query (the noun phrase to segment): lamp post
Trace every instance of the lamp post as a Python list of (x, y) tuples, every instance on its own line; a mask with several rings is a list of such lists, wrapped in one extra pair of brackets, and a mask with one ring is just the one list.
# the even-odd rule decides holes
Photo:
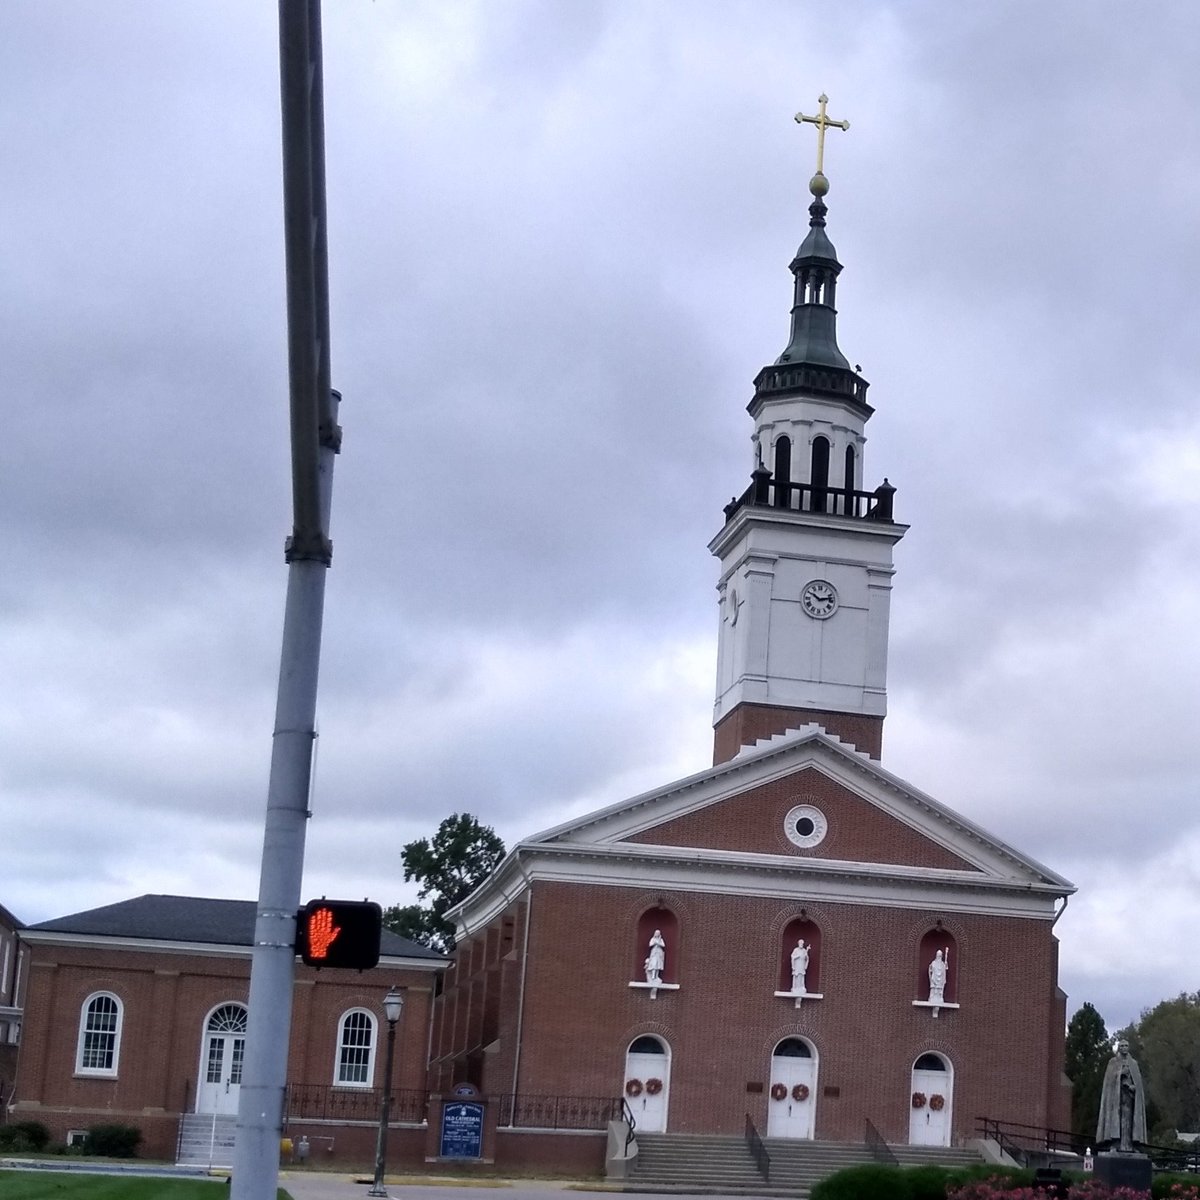
[(388, 1027), (385, 1074), (376, 1152), (374, 1179), (367, 1195), (371, 1197), (388, 1197), (384, 1181), (387, 1138), (390, 1110), (396, 1024), (400, 1017), (404, 1006), (404, 994), (394, 985), (384, 998), (383, 1005)]

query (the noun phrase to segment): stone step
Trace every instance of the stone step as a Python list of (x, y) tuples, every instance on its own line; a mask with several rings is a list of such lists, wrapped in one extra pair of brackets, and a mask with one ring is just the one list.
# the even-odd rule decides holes
[[(628, 1189), (661, 1193), (720, 1193), (739, 1195), (806, 1197), (810, 1188), (824, 1178), (846, 1168), (876, 1161), (866, 1144), (820, 1142), (797, 1139), (764, 1139), (764, 1144), (770, 1159), (770, 1181), (764, 1182), (742, 1137), (736, 1135), (640, 1134), (638, 1163)], [(980, 1154), (961, 1148), (891, 1146), (901, 1165), (939, 1164), (953, 1166), (982, 1162)]]
[(236, 1128), (236, 1118), (232, 1115), (218, 1115), (190, 1113), (181, 1117), (176, 1164), (182, 1166), (211, 1166), (228, 1167), (232, 1165)]

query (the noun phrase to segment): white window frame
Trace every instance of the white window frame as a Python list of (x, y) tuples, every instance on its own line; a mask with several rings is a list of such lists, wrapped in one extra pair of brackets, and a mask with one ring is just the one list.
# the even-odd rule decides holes
[[(379, 1020), (372, 1011), (366, 1008), (358, 1007), (348, 1010), (338, 1019), (333, 1078), (333, 1086), (343, 1088), (369, 1089), (374, 1086), (375, 1066), (379, 1037)], [(348, 1044), (346, 1038), (348, 1026), (351, 1019), (358, 1016), (365, 1016), (370, 1033), (370, 1043), (368, 1049), (365, 1080), (354, 1080), (343, 1078), (343, 1070), (347, 1064), (343, 1057), (346, 1050), (359, 1048)]]
[[(110, 991), (99, 991), (88, 995), (81, 1007), (75, 1069), (76, 1075), (85, 1076), (115, 1078), (118, 1074), (123, 1022), (123, 1004), (119, 996)], [(88, 1017), (94, 1003), (101, 999), (107, 999), (112, 1001), (115, 1007), (115, 1025), (112, 1031), (111, 1067), (85, 1066), (86, 1036), (89, 1032), (88, 1027)]]

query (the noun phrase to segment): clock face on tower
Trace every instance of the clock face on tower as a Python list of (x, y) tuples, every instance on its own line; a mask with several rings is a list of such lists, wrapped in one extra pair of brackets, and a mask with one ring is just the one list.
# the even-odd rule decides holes
[(811, 617), (818, 619), (826, 619), (834, 614), (838, 606), (838, 595), (833, 585), (823, 580), (814, 580), (805, 585), (800, 598), (803, 609)]

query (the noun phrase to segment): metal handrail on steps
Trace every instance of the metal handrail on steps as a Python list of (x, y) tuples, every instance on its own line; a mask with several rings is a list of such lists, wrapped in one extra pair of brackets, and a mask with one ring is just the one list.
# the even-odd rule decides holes
[(878, 1162), (893, 1166), (898, 1165), (898, 1159), (869, 1117), (864, 1119), (864, 1141), (873, 1157)]
[(770, 1173), (770, 1156), (748, 1112), (745, 1117), (745, 1140), (751, 1155), (764, 1181), (769, 1183)]
[(627, 1156), (629, 1148), (635, 1138), (636, 1123), (633, 1112), (627, 1101), (623, 1096), (621, 1100), (623, 1118), (627, 1125), (627, 1131), (624, 1148)]

